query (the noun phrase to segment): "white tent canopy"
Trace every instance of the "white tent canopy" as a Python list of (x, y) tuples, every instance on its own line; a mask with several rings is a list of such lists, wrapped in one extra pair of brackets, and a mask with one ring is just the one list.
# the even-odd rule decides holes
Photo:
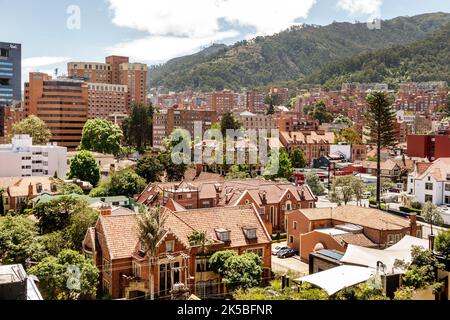
[(343, 289), (366, 281), (376, 274), (376, 270), (372, 268), (344, 265), (303, 277), (294, 281), (299, 282), (307, 282), (321, 288), (327, 292), (330, 296)]
[(344, 263), (369, 267), (373, 268), (377, 268), (377, 263), (381, 262), (386, 266), (385, 273), (390, 274), (403, 273), (404, 270), (394, 269), (394, 264), (396, 260), (402, 260), (407, 263), (411, 261), (411, 250), (413, 246), (419, 246), (425, 249), (428, 247), (428, 241), (410, 236), (406, 236), (396, 244), (384, 250), (373, 249), (354, 245), (348, 245), (346, 252), (340, 261)]

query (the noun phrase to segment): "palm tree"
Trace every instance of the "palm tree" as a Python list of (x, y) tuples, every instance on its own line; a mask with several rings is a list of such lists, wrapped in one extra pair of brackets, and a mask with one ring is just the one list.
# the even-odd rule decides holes
[[(206, 245), (207, 243), (206, 232), (202, 231), (195, 231), (188, 237), (189, 243), (193, 246), (198, 246), (199, 248), (199, 253), (203, 256), (206, 251)], [(202, 290), (203, 288), (202, 296), (204, 295), (205, 287), (203, 282), (202, 283), (203, 278), (203, 272), (201, 272), (200, 277), (201, 275), (200, 283), (201, 281), (203, 286)]]
[(155, 207), (149, 208), (145, 207), (143, 211), (138, 220), (138, 230), (139, 240), (141, 244), (141, 249), (148, 255), (149, 259), (150, 274), (149, 279), (150, 299), (154, 301), (154, 268), (155, 260), (157, 252), (157, 245), (161, 235), (163, 233), (166, 220), (166, 217), (160, 214), (160, 207)]

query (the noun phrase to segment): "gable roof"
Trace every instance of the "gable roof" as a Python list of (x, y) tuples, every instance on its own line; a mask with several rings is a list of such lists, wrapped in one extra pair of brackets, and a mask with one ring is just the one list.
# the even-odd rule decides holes
[(446, 178), (450, 175), (450, 158), (439, 158), (432, 163), (417, 179), (421, 180), (422, 179), (429, 175), (433, 176), (436, 180), (437, 181), (441, 182), (446, 181), (450, 181)]
[(46, 192), (52, 194), (51, 189), (52, 184), (58, 183), (58, 180), (50, 176), (37, 176), (33, 177), (12, 177), (0, 178), (0, 188), (7, 190), (10, 196), (15, 197), (25, 197), (29, 195), (28, 190), (30, 183), (33, 188), (33, 195), (38, 195), (37, 186), (39, 183), (42, 184), (42, 192), (40, 193)]

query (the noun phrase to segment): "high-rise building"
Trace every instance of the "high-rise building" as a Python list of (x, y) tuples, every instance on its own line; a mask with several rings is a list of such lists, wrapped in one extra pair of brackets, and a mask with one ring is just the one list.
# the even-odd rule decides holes
[(81, 62), (72, 62), (68, 63), (68, 77), (74, 79), (83, 80), (90, 83), (107, 84), (124, 85), (128, 86), (127, 103), (130, 107), (132, 103), (147, 103), (147, 96), (146, 92), (148, 67), (146, 64), (136, 63), (130, 63), (128, 57), (116, 56), (110, 56), (105, 58), (105, 63)]
[(220, 116), (226, 113), (231, 113), (237, 109), (237, 96), (234, 92), (225, 90), (218, 92), (214, 92), (210, 94), (209, 105), (210, 109), (217, 112), (217, 115)]
[(87, 83), (88, 87), (88, 119), (101, 118), (110, 120), (114, 114), (117, 115), (121, 114), (125, 116), (128, 112), (128, 86), (124, 85), (101, 83)]
[(22, 100), (21, 85), (21, 44), (0, 42), (0, 137), (4, 137), (5, 128), (4, 124), (5, 120), (5, 107), (17, 104)]
[(79, 145), (81, 138), (84, 125), (88, 117), (88, 86), (83, 81), (65, 78), (58, 78), (53, 80), (49, 75), (42, 73), (30, 73), (29, 82), (25, 82), (25, 89), (24, 110), (25, 116), (33, 115), (37, 116), (44, 121), (52, 133), (51, 141), (56, 143), (69, 149), (74, 149)]
[(265, 94), (257, 91), (250, 91), (246, 93), (246, 104), (247, 110), (253, 113), (265, 113), (267, 110), (265, 103)]
[(170, 108), (161, 110), (159, 113), (154, 114), (153, 125), (153, 147), (156, 149), (161, 149), (163, 140), (169, 136), (173, 131), (175, 129), (180, 128), (189, 131), (192, 139), (194, 138), (195, 125), (201, 123), (202, 134), (211, 128), (212, 124), (217, 122), (217, 115), (215, 111), (201, 109), (179, 108), (177, 106)]

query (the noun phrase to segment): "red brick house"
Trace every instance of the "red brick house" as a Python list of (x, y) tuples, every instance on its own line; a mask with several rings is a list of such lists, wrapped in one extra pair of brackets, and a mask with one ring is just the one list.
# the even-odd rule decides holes
[(170, 198), (176, 202), (187, 210), (200, 208), (229, 207), (241, 205), (254, 204), (266, 224), (270, 233), (279, 231), (282, 232), (286, 231), (285, 213), (291, 210), (306, 208), (314, 208), (316, 199), (312, 192), (308, 186), (294, 186), (292, 183), (268, 181), (263, 179), (244, 179), (242, 180), (228, 180), (220, 182), (204, 181), (161, 183), (150, 183), (142, 193), (137, 198), (137, 202), (149, 206), (160, 205), (165, 207)]
[[(154, 271), (155, 296), (159, 298), (167, 298), (171, 296), (171, 291), (181, 284), (186, 288), (190, 288), (190, 293), (200, 295), (206, 298), (222, 295), (226, 290), (219, 276), (209, 269), (208, 259), (214, 252), (226, 250), (233, 250), (240, 254), (252, 251), (262, 257), (264, 279), (270, 275), (271, 261), (271, 239), (255, 207), (249, 206), (221, 207), (223, 208), (188, 210), (175, 212), (165, 208), (161, 211), (167, 218), (164, 232), (159, 239)], [(114, 298), (125, 298), (130, 299), (146, 296), (149, 292), (149, 258), (140, 249), (140, 242), (138, 238), (137, 223), (140, 214), (117, 215), (101, 215), (94, 227), (89, 229), (83, 242), (83, 251), (85, 255), (93, 259), (100, 271), (100, 292), (110, 295)], [(192, 246), (187, 239), (195, 231), (205, 231), (207, 236), (206, 254), (200, 254), (199, 246)]]
[(345, 252), (347, 245), (351, 244), (368, 247), (383, 248), (391, 245), (397, 242), (407, 235), (422, 237), (422, 226), (417, 224), (415, 215), (411, 215), (411, 219), (409, 220), (399, 217), (377, 209), (368, 208), (348, 205), (335, 208), (302, 209), (289, 212), (287, 215), (288, 229), (288, 246), (300, 253), (300, 257), (305, 260), (309, 260), (309, 254), (318, 250), (327, 249)]

